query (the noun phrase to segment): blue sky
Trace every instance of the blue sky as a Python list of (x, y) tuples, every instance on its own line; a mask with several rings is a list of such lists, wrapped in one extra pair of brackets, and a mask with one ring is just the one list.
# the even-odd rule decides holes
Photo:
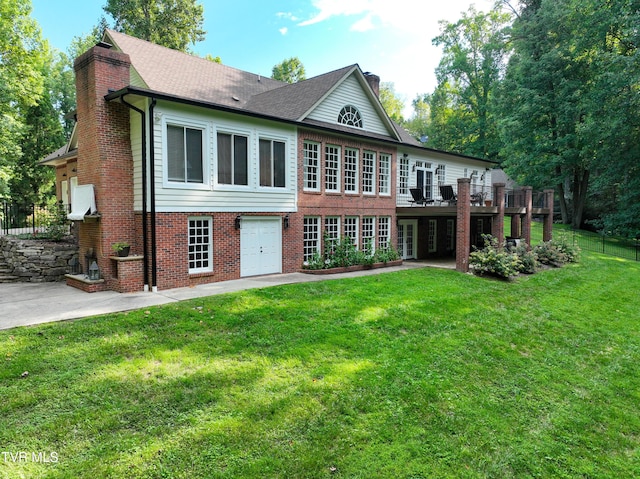
[[(200, 0), (204, 7), (206, 39), (191, 48), (199, 55), (210, 54), (221, 57), (223, 64), (269, 77), (272, 67), (287, 58), (297, 56), (305, 66), (308, 78), (358, 62), (362, 70), (378, 74), (383, 82), (393, 82), (396, 93), (409, 105), (418, 94), (432, 92), (436, 83), (434, 71), (442, 54), (430, 41), (439, 34), (439, 20), (456, 21), (473, 3), (478, 11), (488, 11), (493, 4), (492, 0), (249, 0), (222, 1)], [(44, 38), (56, 49), (65, 51), (73, 37), (87, 34), (104, 13), (102, 7), (107, 1), (93, 0), (32, 0), (33, 9), (32, 16), (39, 23)], [(407, 107), (404, 116), (410, 116), (411, 110)]]

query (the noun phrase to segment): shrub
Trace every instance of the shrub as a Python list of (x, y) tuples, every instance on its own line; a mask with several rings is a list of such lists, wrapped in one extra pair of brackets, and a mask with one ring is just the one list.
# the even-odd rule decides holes
[(303, 263), (303, 269), (328, 269), (338, 267), (346, 267), (356, 265), (370, 265), (377, 262), (381, 262), (385, 263), (399, 259), (400, 257), (397, 251), (390, 247), (373, 251), (373, 246), (372, 241), (368, 240), (362, 251), (358, 250), (349, 237), (345, 236), (339, 239), (331, 238), (325, 233), (323, 237), (324, 248), (323, 253), (317, 252), (308, 260)]
[(559, 234), (554, 241), (556, 248), (566, 256), (567, 262), (571, 263), (575, 263), (579, 261), (580, 252), (580, 248), (576, 245), (571, 242), (566, 234)]
[(475, 273), (480, 275), (487, 274), (507, 278), (514, 276), (520, 271), (521, 265), (521, 261), (516, 253), (505, 249), (504, 244), (499, 245), (497, 239), (490, 235), (482, 235), (485, 243), (484, 248), (475, 251), (470, 254), (470, 265)]
[(539, 262), (536, 253), (532, 250), (528, 248), (526, 244), (521, 244), (511, 248), (511, 251), (517, 255), (520, 262), (519, 266), (518, 271), (525, 274), (534, 274), (537, 270), (539, 266)]

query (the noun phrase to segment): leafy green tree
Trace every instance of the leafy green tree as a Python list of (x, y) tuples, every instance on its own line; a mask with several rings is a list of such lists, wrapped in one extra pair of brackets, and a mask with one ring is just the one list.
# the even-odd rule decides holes
[(1, 0), (0, 5), (0, 196), (7, 195), (7, 182), (15, 163), (20, 157), (22, 150), (19, 140), (24, 132), (24, 117), (28, 108), (37, 104), (43, 90), (43, 80), (42, 67), (44, 63), (44, 51), (46, 47), (41, 38), (41, 34), (36, 22), (30, 18), (31, 4), (29, 0)]
[(428, 143), (429, 138), (428, 135), (428, 125), (430, 114), (429, 94), (418, 95), (412, 102), (412, 105), (414, 113), (410, 118), (403, 123), (403, 127), (415, 138), (431, 147)]
[(296, 83), (306, 79), (306, 74), (304, 66), (298, 57), (293, 57), (284, 60), (272, 68), (272, 77), (273, 79), (289, 83)]
[(184, 51), (189, 51), (189, 45), (204, 40), (206, 33), (203, 29), (204, 17), (204, 7), (195, 0), (108, 0), (103, 10), (111, 15), (115, 21), (115, 29), (126, 34), (177, 50)]
[(492, 111), (493, 97), (503, 73), (505, 58), (509, 51), (507, 27), (511, 21), (511, 15), (502, 11), (498, 8), (487, 13), (479, 12), (472, 6), (459, 21), (452, 23), (441, 22), (441, 34), (432, 40), (434, 44), (443, 48), (443, 55), (436, 71), (438, 85), (430, 98), (431, 125), (430, 130), (430, 141), (435, 147), (483, 158), (498, 159), (499, 143), (495, 117)]
[(403, 115), (404, 103), (395, 91), (395, 85), (391, 82), (382, 82), (380, 86), (379, 95), (380, 101), (386, 112), (392, 120), (398, 123), (403, 123), (404, 119)]
[(637, 51), (638, 39), (638, 7), (630, 2), (611, 2), (607, 0), (541, 0), (525, 4), (513, 26), (514, 51), (509, 64), (501, 95), (501, 134), (504, 144), (505, 168), (515, 177), (536, 187), (556, 186), (563, 221), (577, 228), (583, 224), (589, 201), (605, 206), (595, 213), (602, 215), (600, 226), (608, 224), (611, 229), (640, 230), (637, 189), (640, 185), (637, 168), (639, 119), (637, 93), (640, 81)]

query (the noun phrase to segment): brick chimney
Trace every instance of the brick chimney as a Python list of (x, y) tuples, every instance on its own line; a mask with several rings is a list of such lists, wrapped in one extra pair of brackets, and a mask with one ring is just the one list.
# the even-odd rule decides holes
[(112, 254), (111, 245), (119, 241), (129, 241), (135, 249), (133, 202), (133, 163), (130, 139), (130, 112), (125, 106), (115, 102), (106, 102), (104, 98), (111, 90), (118, 90), (130, 84), (130, 59), (128, 55), (99, 45), (92, 48), (75, 60), (78, 131), (78, 185), (93, 184), (98, 212), (101, 216), (97, 222), (79, 222), (80, 254), (82, 258), (91, 248), (108, 288), (113, 272), (110, 258)]
[(380, 77), (376, 75), (369, 72), (365, 72), (364, 75), (371, 88), (377, 97), (379, 97), (380, 83)]

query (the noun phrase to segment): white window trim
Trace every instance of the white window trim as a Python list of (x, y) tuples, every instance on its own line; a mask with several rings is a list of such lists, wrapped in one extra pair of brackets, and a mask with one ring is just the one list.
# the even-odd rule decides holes
[(352, 151), (356, 153), (355, 158), (355, 181), (354, 190), (346, 190), (346, 180), (344, 181), (345, 189), (344, 193), (347, 195), (358, 195), (360, 190), (360, 168), (361, 154), (361, 150), (357, 148), (345, 147), (343, 154), (343, 166), (344, 174), (346, 174), (346, 163), (345, 157), (347, 150)]
[[(324, 144), (324, 159), (323, 166), (324, 170), (325, 190), (327, 192), (335, 193), (341, 191), (341, 165), (342, 147), (338, 145), (330, 144)], [(335, 178), (336, 185), (336, 189), (330, 189), (326, 188), (327, 178), (327, 170), (326, 166), (327, 156), (327, 148), (332, 148), (337, 150), (336, 180)]]
[[(317, 192), (321, 191), (323, 159), (322, 143), (314, 141), (308, 140), (303, 140), (303, 152), (302, 163), (303, 173), (302, 177), (303, 187), (303, 191)], [(307, 186), (307, 172), (306, 167), (305, 144), (313, 145), (317, 145), (317, 151), (318, 155), (317, 160), (316, 187), (312, 188)]]
[[(378, 184), (378, 195), (387, 197), (391, 195), (391, 155), (387, 153), (378, 153), (378, 179), (377, 177)], [(387, 165), (385, 174), (387, 182), (386, 191), (382, 191), (380, 187), (380, 183), (382, 176), (380, 168), (382, 164), (381, 158), (385, 156)]]
[[(161, 124), (162, 150), (162, 164), (163, 188), (195, 190), (211, 190), (211, 165), (209, 133), (210, 128), (208, 122), (194, 120), (180, 116), (168, 115), (163, 115)], [(203, 183), (176, 182), (168, 180), (168, 170), (167, 127), (169, 125), (202, 130), (202, 143)]]
[[(375, 196), (377, 191), (377, 152), (369, 150), (364, 150), (362, 153), (362, 191), (363, 195), (371, 196)], [(365, 158), (365, 154), (369, 154), (372, 155), (371, 162), (372, 160), (371, 173), (371, 191), (365, 191), (364, 173), (365, 167), (364, 168)]]
[[(253, 152), (257, 147), (252, 146), (258, 144), (254, 137), (251, 130), (240, 129), (218, 124), (214, 129), (213, 136), (215, 140), (212, 145), (214, 162), (213, 174), (214, 180), (214, 189), (221, 191), (246, 191), (254, 188), (254, 173), (253, 163), (254, 165)], [(223, 184), (218, 182), (218, 166), (217, 164), (218, 158), (217, 137), (218, 133), (243, 136), (247, 137), (247, 185)]]
[[(256, 140), (255, 148), (250, 150), (248, 153), (249, 159), (249, 173), (251, 170), (251, 151), (254, 150), (257, 152), (256, 158), (257, 184), (257, 189), (267, 191), (284, 191), (290, 189), (290, 175), (289, 171), (290, 163), (289, 138), (282, 136), (278, 136), (271, 134), (263, 134), (258, 132)], [(260, 169), (259, 144), (260, 140), (267, 140), (272, 142), (275, 141), (284, 143), (285, 147), (285, 187), (267, 186), (260, 185)], [(248, 184), (252, 184), (250, 180)]]
[[(213, 272), (213, 218), (209, 216), (195, 216), (191, 217), (188, 217), (187, 224), (187, 247), (188, 249), (190, 236), (189, 229), (189, 223), (192, 221), (206, 221), (209, 223), (208, 254), (209, 262), (209, 266), (205, 268), (188, 268), (188, 273), (193, 274), (206, 273)], [(188, 252), (187, 253), (187, 267), (189, 263)]]

